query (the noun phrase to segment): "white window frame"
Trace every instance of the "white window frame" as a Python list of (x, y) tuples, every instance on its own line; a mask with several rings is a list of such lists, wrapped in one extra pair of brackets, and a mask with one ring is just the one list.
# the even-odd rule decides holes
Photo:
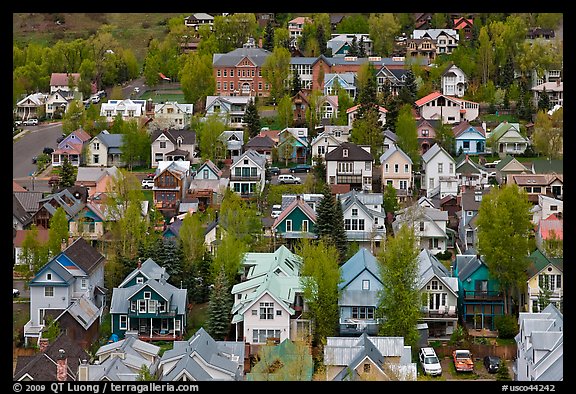
[(286, 222), (286, 232), (291, 232), (293, 228), (292, 224), (292, 220), (291, 219), (287, 219)]
[(127, 330), (128, 328), (127, 319), (127, 315), (120, 315), (119, 318), (119, 329), (122, 330)]

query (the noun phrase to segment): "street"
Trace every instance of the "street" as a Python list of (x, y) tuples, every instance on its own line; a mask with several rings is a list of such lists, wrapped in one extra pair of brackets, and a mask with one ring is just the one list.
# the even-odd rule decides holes
[(55, 149), (57, 146), (57, 139), (62, 133), (62, 124), (60, 122), (56, 123), (41, 124), (38, 126), (29, 126), (25, 127), (26, 133), (15, 142), (13, 144), (13, 179), (18, 180), (30, 179), (30, 173), (37, 170), (36, 165), (32, 163), (32, 157), (41, 154), (44, 147), (49, 147)]

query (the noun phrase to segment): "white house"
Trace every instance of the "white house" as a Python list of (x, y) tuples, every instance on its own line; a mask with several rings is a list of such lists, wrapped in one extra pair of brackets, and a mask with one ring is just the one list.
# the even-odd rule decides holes
[[(351, 107), (346, 111), (348, 119), (348, 126), (352, 126), (354, 121), (355, 120), (359, 110), (359, 105), (356, 105)], [(379, 106), (378, 107), (378, 112), (379, 116), (378, 119), (382, 126), (386, 124), (386, 114), (388, 111), (385, 107)]]
[(230, 167), (230, 188), (235, 192), (243, 196), (253, 195), (255, 193), (261, 193), (264, 187), (265, 183), (266, 157), (251, 149), (247, 150), (234, 161)]
[(398, 201), (404, 201), (414, 186), (412, 167), (412, 160), (403, 150), (394, 144), (380, 156), (381, 172), (381, 177), (382, 191), (389, 183), (396, 189)]
[(119, 114), (124, 121), (135, 120), (139, 119), (143, 115), (145, 114), (146, 100), (137, 100), (125, 99), (123, 100), (109, 100), (106, 102), (101, 104), (100, 111), (100, 116), (105, 117), (108, 122), (112, 122)]
[(542, 194), (538, 194), (538, 204), (534, 206), (532, 210), (533, 214), (532, 223), (537, 226), (541, 219), (547, 218), (554, 214), (559, 215), (563, 215), (563, 202), (562, 200), (551, 197)]
[(47, 118), (53, 118), (57, 113), (60, 117), (65, 114), (69, 105), (73, 100), (77, 99), (81, 100), (81, 93), (73, 90), (65, 90), (57, 89), (49, 94), (45, 101), (45, 114)]
[(168, 102), (154, 104), (154, 118), (149, 127), (160, 129), (178, 129), (180, 130), (189, 128), (191, 119), (193, 114), (193, 104), (173, 102), (167, 101)]
[(322, 132), (315, 137), (311, 142), (311, 151), (313, 163), (315, 165), (315, 158), (320, 157), (324, 159), (329, 146), (337, 146), (344, 142), (347, 142), (350, 136), (351, 128), (350, 126), (337, 126), (327, 125)]
[(373, 253), (382, 246), (386, 236), (386, 230), (385, 225), (386, 213), (383, 206), (383, 197), (382, 193), (370, 193), (363, 191), (350, 190), (352, 191), (338, 196), (343, 211), (344, 225), (348, 241), (358, 243), (360, 247), (364, 247)]
[(426, 191), (426, 196), (430, 198), (439, 195), (440, 199), (444, 198), (447, 194), (457, 195), (458, 189), (458, 179), (456, 176), (456, 162), (449, 153), (436, 143), (428, 151), (422, 155), (421, 189)]
[(250, 96), (207, 96), (206, 98), (205, 119), (213, 115), (217, 115), (220, 120), (225, 123), (228, 129), (241, 130), (246, 126), (243, 120), (248, 103), (254, 98)]
[(445, 70), (441, 77), (442, 94), (449, 96), (463, 97), (465, 93), (467, 85), (467, 76), (459, 67), (452, 63)]
[(441, 120), (445, 124), (451, 124), (458, 123), (464, 120), (471, 121), (475, 120), (479, 114), (479, 105), (478, 103), (462, 99), (452, 96), (447, 96), (437, 91), (425, 96), (415, 102), (418, 111), (421, 117), (427, 120)]
[(196, 131), (187, 129), (165, 129), (152, 132), (151, 137), (151, 167), (154, 168), (158, 167), (160, 162), (165, 161), (174, 161), (178, 160), (193, 161), (196, 155)]
[(121, 158), (122, 153), (121, 149), (123, 142), (124, 134), (111, 134), (106, 130), (104, 130), (90, 140), (88, 147), (89, 153), (86, 158), (86, 166), (110, 167), (114, 166), (119, 167), (123, 167), (124, 163)]
[(220, 141), (224, 143), (226, 150), (226, 158), (230, 158), (234, 159), (241, 155), (242, 153), (244, 142), (244, 130), (225, 130), (219, 137)]
[(453, 29), (417, 29), (412, 32), (411, 38), (416, 39), (429, 38), (433, 40), (436, 46), (436, 54), (451, 54), (458, 46), (459, 39), (459, 35), (457, 31)]
[(446, 228), (449, 220), (447, 211), (443, 211), (422, 202), (426, 198), (422, 197), (417, 204), (412, 205), (399, 211), (392, 225), (394, 233), (398, 232), (403, 225), (412, 225), (417, 239), (418, 248), (427, 249), (434, 254), (446, 251), (448, 237)]
[(373, 157), (370, 151), (370, 146), (361, 146), (349, 142), (345, 142), (337, 146), (328, 146), (328, 150), (325, 156), (326, 168), (327, 184), (332, 185), (349, 184), (351, 189), (359, 189), (368, 191), (372, 191), (372, 185)]

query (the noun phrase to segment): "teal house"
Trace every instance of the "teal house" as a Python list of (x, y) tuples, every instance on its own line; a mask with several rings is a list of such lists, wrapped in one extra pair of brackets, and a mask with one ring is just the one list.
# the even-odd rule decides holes
[(297, 195), (295, 199), (288, 205), (276, 219), (272, 226), (272, 230), (275, 236), (281, 238), (285, 239), (289, 242), (303, 238), (317, 238), (316, 229), (316, 214), (312, 208), (308, 205), (300, 195)]
[(468, 254), (466, 255), (457, 255), (453, 265), (453, 273), (458, 279), (458, 287), (459, 291), (458, 306), (462, 319), (470, 329), (482, 329), (495, 330), (495, 319), (499, 316), (504, 315), (504, 297), (500, 290), (498, 280), (492, 279), (487, 266), (482, 257), (478, 255)]
[(111, 332), (123, 340), (127, 331), (137, 331), (139, 340), (152, 341), (181, 340), (185, 332), (186, 321), (187, 289), (178, 288), (167, 282), (169, 276), (164, 268), (155, 263), (152, 259), (147, 259), (128, 275), (120, 285), (113, 290), (110, 308), (111, 322)]

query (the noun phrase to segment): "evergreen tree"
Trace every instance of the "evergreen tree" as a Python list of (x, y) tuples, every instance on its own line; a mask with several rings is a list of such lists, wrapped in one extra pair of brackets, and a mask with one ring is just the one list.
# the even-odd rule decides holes
[(271, 21), (269, 21), (266, 26), (265, 29), (264, 34), (264, 38), (262, 48), (271, 52), (273, 51), (274, 47), (274, 29)]
[(328, 50), (326, 37), (325, 36), (324, 26), (320, 23), (317, 27), (316, 34), (316, 39), (318, 44), (319, 50), (321, 55), (327, 55)]
[(160, 239), (161, 248), (158, 252), (157, 260), (153, 259), (156, 263), (165, 268), (167, 272), (170, 276), (169, 280), (174, 286), (179, 287), (186, 288), (186, 280), (188, 277), (188, 273), (183, 270), (183, 252), (179, 243), (169, 239)]
[(294, 72), (292, 82), (292, 86), (291, 95), (294, 96), (300, 91), (301, 91), (302, 87), (300, 76), (298, 72)]
[(386, 107), (388, 111), (386, 114), (386, 123), (385, 127), (391, 130), (391, 131), (396, 132), (396, 125), (398, 117), (402, 103), (398, 97), (399, 96), (393, 96), (389, 101)]
[(539, 96), (538, 105), (538, 111), (547, 111), (551, 109), (551, 106), (550, 99), (545, 87), (544, 87), (542, 91)]
[(408, 104), (413, 107), (415, 104), (416, 99), (418, 90), (418, 87), (415, 80), (415, 76), (412, 70), (410, 68), (406, 74), (405, 84), (402, 87), (399, 92), (398, 97), (403, 104)]
[(351, 43), (350, 43), (347, 55), (350, 56), (358, 56), (359, 54), (357, 39), (355, 35), (352, 39)]
[(335, 200), (330, 191), (329, 187), (327, 185), (323, 191), (323, 197), (320, 201), (317, 207), (316, 212), (316, 232), (319, 239), (329, 237), (332, 231), (332, 223), (334, 219), (335, 205)]
[(344, 226), (344, 220), (341, 202), (335, 198), (334, 211), (334, 218), (332, 226), (332, 241), (339, 253), (339, 261), (341, 264), (345, 262), (347, 254), (348, 245), (348, 241), (346, 232)]
[(362, 65), (358, 73), (358, 84), (359, 82), (357, 100), (359, 105), (358, 116), (360, 118), (364, 117), (365, 112), (371, 109), (376, 110), (377, 104), (377, 87), (376, 72), (373, 64), (369, 62)]
[(358, 45), (358, 57), (361, 58), (366, 58), (367, 56), (365, 47), (364, 42), (364, 36), (361, 36)]
[(209, 299), (208, 310), (209, 310), (206, 331), (216, 340), (226, 340), (228, 335), (230, 326), (230, 313), (233, 302), (232, 301), (226, 273), (224, 267), (221, 267), (215, 280)]
[(323, 197), (318, 206), (317, 211), (316, 233), (318, 234), (318, 238), (335, 247), (339, 254), (339, 262), (341, 263), (345, 260), (348, 245), (348, 241), (344, 227), (344, 222), (342, 209), (339, 200), (332, 195), (328, 186), (326, 185), (323, 191)]
[(397, 119), (396, 130), (395, 132), (398, 138), (397, 144), (412, 160), (413, 164), (418, 161), (419, 153), (418, 136), (416, 122), (412, 114), (412, 106), (408, 104), (404, 104), (401, 108)]
[(500, 86), (503, 88), (508, 89), (510, 86), (514, 81), (514, 65), (513, 58), (510, 54), (510, 56), (508, 56), (507, 60), (504, 66), (501, 71), (500, 78)]
[(246, 107), (245, 115), (244, 115), (243, 119), (246, 124), (246, 129), (250, 137), (251, 138), (255, 136), (260, 132), (261, 126), (261, 122), (260, 118), (255, 101), (255, 99), (249, 101)]
[(67, 156), (63, 156), (65, 157), (61, 166), (60, 175), (60, 179), (59, 183), (60, 187), (66, 188), (69, 187), (74, 186), (76, 179), (75, 169), (71, 162), (69, 161)]

